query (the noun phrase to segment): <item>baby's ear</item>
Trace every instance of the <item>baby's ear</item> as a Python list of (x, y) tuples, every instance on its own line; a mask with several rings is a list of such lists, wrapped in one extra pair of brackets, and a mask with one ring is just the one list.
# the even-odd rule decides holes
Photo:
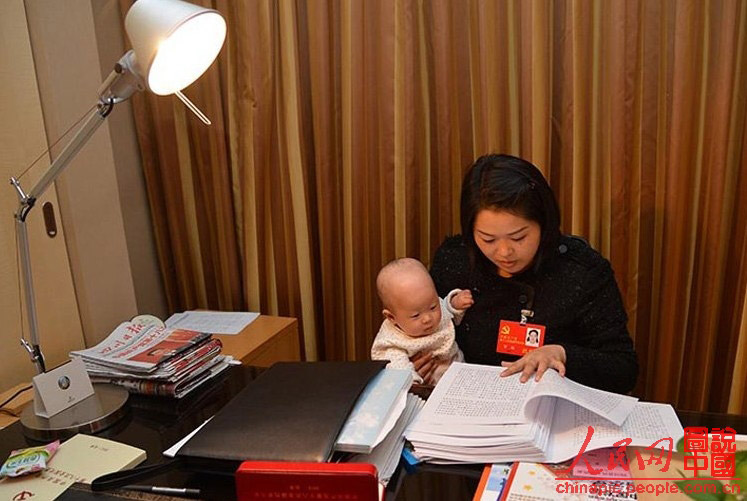
[(394, 315), (387, 309), (383, 309), (382, 312), (383, 316), (387, 319), (391, 321), (394, 321)]

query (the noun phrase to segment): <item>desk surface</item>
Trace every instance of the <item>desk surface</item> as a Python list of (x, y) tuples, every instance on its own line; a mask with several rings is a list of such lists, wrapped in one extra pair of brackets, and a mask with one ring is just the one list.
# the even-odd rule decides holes
[(246, 365), (261, 367), (267, 367), (278, 361), (301, 361), (300, 343), (298, 329), (298, 322), (295, 318), (261, 315), (236, 335), (215, 334), (214, 337), (220, 339), (222, 343), (222, 353), (232, 356)]
[[(219, 376), (213, 385), (200, 389), (181, 400), (130, 394), (127, 415), (119, 422), (97, 435), (145, 449), (147, 456), (146, 464), (158, 463), (164, 460), (162, 452), (171, 446), (214, 414), (263, 370), (252, 367), (235, 366)], [(206, 494), (205, 499), (228, 500), (235, 498), (232, 477), (220, 477), (214, 478), (204, 475), (189, 474), (179, 471), (172, 471), (141, 483), (178, 487), (198, 487)], [(11, 450), (39, 444), (24, 437), (19, 421), (0, 431), (0, 457), (7, 458)], [(164, 499), (164, 497), (149, 497), (140, 495), (141, 499)]]
[[(215, 413), (239, 391), (260, 373), (262, 369), (236, 366), (209, 388), (204, 388), (180, 401), (160, 398), (132, 395), (129, 402), (130, 410), (125, 418), (111, 428), (99, 433), (103, 437), (140, 447), (147, 451), (147, 463), (157, 463), (162, 461), (161, 453)], [(387, 498), (401, 500), (449, 500), (472, 499), (483, 465), (453, 466), (420, 465), (416, 473), (398, 475), (390, 485)], [(173, 471), (147, 481), (154, 485), (202, 488), (205, 499), (226, 500), (235, 499), (233, 478)], [(731, 427), (741, 433), (747, 432), (747, 416), (740, 416), (682, 411), (678, 413), (683, 426)], [(7, 458), (11, 450), (37, 444), (25, 439), (19, 422), (0, 431), (0, 457)], [(136, 499), (166, 499), (139, 494)], [(72, 495), (66, 499), (83, 499)]]
[[(235, 335), (217, 334), (213, 336), (222, 342), (222, 354), (230, 355), (244, 364), (260, 367), (268, 367), (278, 361), (301, 361), (300, 343), (297, 319), (293, 318), (265, 315), (261, 315)], [(15, 422), (25, 406), (33, 400), (33, 390), (27, 390), (22, 392), (14, 398), (3, 408), (10, 413), (0, 413), (0, 429)], [(30, 382), (18, 385), (0, 394), (0, 403), (13, 396), (21, 388), (30, 388)]]

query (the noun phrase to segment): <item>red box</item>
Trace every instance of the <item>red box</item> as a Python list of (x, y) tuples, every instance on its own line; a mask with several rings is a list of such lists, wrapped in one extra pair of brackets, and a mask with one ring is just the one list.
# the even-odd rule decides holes
[(274, 500), (316, 500), (341, 501), (379, 501), (379, 485), (375, 466), (364, 463), (319, 463), (264, 461), (244, 461), (235, 472), (237, 501)]

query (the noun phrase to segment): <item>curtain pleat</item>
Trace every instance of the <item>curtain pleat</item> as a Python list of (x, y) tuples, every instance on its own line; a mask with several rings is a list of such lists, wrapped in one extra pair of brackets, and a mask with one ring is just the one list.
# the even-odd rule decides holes
[(583, 236), (612, 263), (629, 315), (629, 326), (642, 365), (636, 395), (690, 409), (747, 412), (747, 297), (747, 171), (747, 54), (747, 7), (743, 0), (632, 0), (609, 2), (574, 0), (384, 0), (370, 3), (352, 0), (202, 1), (224, 13), (229, 26), (228, 41), (217, 64), (185, 91), (215, 123), (206, 129), (177, 100), (138, 95), (134, 107), (163, 276), (172, 310), (192, 308), (243, 309), (299, 317), (306, 359), (365, 359), (382, 318), (374, 281), (379, 268), (394, 257), (413, 256), (427, 264), (444, 236), (459, 232), (459, 198), (462, 175), (475, 157), (488, 152), (512, 153), (534, 161), (548, 178), (560, 203), (563, 231)]
[[(723, 292), (723, 305), (718, 332), (738, 334), (718, 336), (716, 342), (716, 352), (728, 377), (715, 380), (715, 388), (708, 403), (710, 408), (718, 408), (722, 402), (728, 402), (728, 412), (742, 414), (747, 412), (747, 322), (747, 274), (744, 270), (747, 266), (747, 227), (744, 223), (747, 217), (747, 205), (738, 201), (747, 199), (747, 133), (747, 119), (745, 107), (738, 104), (747, 101), (747, 51), (745, 47), (747, 40), (747, 8), (742, 3), (737, 16), (738, 24), (734, 56), (735, 60), (735, 81), (733, 90), (731, 118), (726, 162), (731, 166), (732, 173), (728, 182), (735, 187), (730, 226), (727, 230), (729, 247), (727, 253), (726, 265), (727, 275)], [(734, 357), (722, 356), (735, 353)]]

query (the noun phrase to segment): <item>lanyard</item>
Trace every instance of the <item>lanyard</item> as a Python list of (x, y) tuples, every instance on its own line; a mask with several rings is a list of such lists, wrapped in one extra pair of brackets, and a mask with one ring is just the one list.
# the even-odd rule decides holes
[(533, 317), (535, 315), (534, 314), (533, 310), (527, 309), (522, 309), (520, 313), (521, 314), (520, 325), (525, 326), (527, 323), (528, 319)]
[(535, 293), (534, 288), (528, 285), (521, 284), (521, 286), (524, 291), (520, 298), (520, 302), (523, 306), (520, 312), (520, 325), (525, 326), (530, 318), (534, 318), (534, 312), (532, 309), (534, 297)]

